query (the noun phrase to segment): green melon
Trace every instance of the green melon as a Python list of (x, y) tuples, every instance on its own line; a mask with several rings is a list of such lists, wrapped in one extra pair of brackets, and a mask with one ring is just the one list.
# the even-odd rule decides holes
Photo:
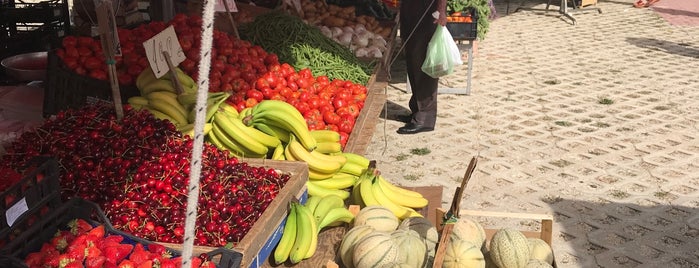
[(435, 226), (427, 219), (423, 217), (409, 217), (403, 220), (402, 220), (398, 228), (399, 229), (415, 230), (425, 241), (427, 245), (428, 251), (428, 255), (434, 257), (436, 249), (436, 245), (439, 240), (439, 235)]
[(458, 220), (454, 225), (450, 239), (455, 241), (455, 239), (468, 241), (475, 245), (479, 247), (484, 248), (486, 239), (485, 231), (481, 224), (475, 220), (467, 217), (463, 217), (458, 219)]
[(455, 239), (457, 240), (451, 240), (446, 247), (442, 268), (485, 268), (486, 264), (483, 254), (480, 247), (473, 244), (468, 241)]

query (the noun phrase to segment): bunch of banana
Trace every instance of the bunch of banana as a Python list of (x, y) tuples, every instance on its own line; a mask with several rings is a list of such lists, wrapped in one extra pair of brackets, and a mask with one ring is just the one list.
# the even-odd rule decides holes
[[(341, 154), (335, 155), (330, 155), (321, 153), (316, 150), (308, 151), (301, 143), (295, 134), (290, 135), (290, 139), (285, 148), (285, 157), (287, 160), (298, 161), (303, 161), (307, 163), (309, 171), (309, 178), (312, 180), (321, 180), (330, 178), (340, 171), (342, 167), (347, 161), (346, 157)], [(316, 141), (311, 137), (314, 143)]]
[(354, 215), (347, 208), (343, 199), (335, 195), (329, 195), (325, 197), (311, 196), (310, 195), (305, 205), (310, 209), (318, 225), (318, 229), (319, 231), (326, 227), (343, 225), (345, 223), (350, 223), (354, 219)]
[(319, 228), (311, 210), (307, 207), (295, 201), (290, 203), (290, 210), (288, 214), (281, 238), (273, 254), (274, 261), (278, 264), (284, 263), (288, 260), (293, 264), (298, 263), (304, 259), (311, 258), (317, 249)]
[(213, 120), (212, 129), (210, 133), (207, 137), (209, 141), (220, 149), (227, 150), (238, 157), (259, 158), (268, 158), (268, 154), (272, 156), (281, 154), (281, 140), (275, 136), (269, 135), (253, 127), (245, 125), (239, 117), (238, 111), (232, 106), (224, 102), (220, 104), (217, 111), (213, 113)]
[[(172, 75), (169, 73), (164, 75), (160, 78), (157, 79), (153, 71), (150, 67), (147, 67), (140, 73), (136, 79), (136, 86), (139, 90), (142, 96), (144, 96), (151, 92), (158, 91), (170, 91), (174, 93), (177, 93), (172, 80)], [(176, 67), (176, 76), (183, 88), (183, 93), (196, 93), (198, 88), (196, 82), (179, 68)]]
[(399, 187), (392, 184), (388, 181), (371, 166), (359, 178), (357, 182), (352, 189), (351, 198), (352, 203), (362, 206), (380, 205), (390, 209), (400, 220), (410, 217), (423, 217), (415, 209), (422, 208), (428, 205), (428, 200), (421, 195), (420, 193)]
[(264, 100), (254, 106), (243, 115), (243, 120), (247, 126), (251, 126), (262, 131), (270, 135), (275, 135), (267, 131), (273, 131), (275, 126), (278, 129), (284, 130), (294, 135), (302, 146), (307, 152), (311, 152), (316, 148), (317, 144), (316, 140), (311, 135), (306, 122), (302, 114), (292, 105), (283, 101), (277, 100)]
[(325, 154), (335, 154), (342, 153), (342, 146), (340, 140), (341, 138), (339, 133), (335, 131), (331, 130), (311, 130), (310, 133), (312, 137), (316, 140), (316, 146), (315, 151)]

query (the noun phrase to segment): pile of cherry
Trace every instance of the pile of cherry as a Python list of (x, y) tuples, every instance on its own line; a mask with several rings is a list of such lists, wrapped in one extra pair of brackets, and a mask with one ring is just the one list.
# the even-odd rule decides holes
[[(135, 111), (126, 106), (123, 120), (117, 120), (113, 107), (109, 105), (90, 105), (78, 110), (69, 110), (61, 112), (33, 131), (25, 132), (7, 148), (7, 153), (0, 160), (0, 170), (19, 168), (36, 156), (52, 156), (58, 160), (60, 167), (60, 179), (63, 197), (68, 198), (76, 196), (95, 202), (104, 210), (114, 227), (148, 240), (171, 243), (182, 243), (193, 140), (177, 131), (171, 123), (157, 119), (146, 111)], [(202, 164), (195, 245), (222, 246), (240, 241), (250, 229), (291, 176), (287, 174), (281, 174), (272, 169), (251, 166), (205, 142)]]

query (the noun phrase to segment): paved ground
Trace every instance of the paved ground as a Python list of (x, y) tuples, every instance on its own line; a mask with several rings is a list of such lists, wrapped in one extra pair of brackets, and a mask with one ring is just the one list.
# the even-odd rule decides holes
[[(462, 207), (483, 210), (550, 214), (554, 216), (554, 249), (559, 267), (699, 267), (699, 123), (699, 27), (674, 26), (651, 9), (632, 8), (630, 0), (599, 1), (603, 13), (590, 12), (574, 15), (579, 22), (575, 26), (555, 12), (521, 11), (505, 15), (505, 4), (496, 4), (501, 17), (491, 23), (491, 30), (478, 46), (478, 54), (474, 61), (473, 89), (470, 95), (440, 94), (437, 131), (408, 136), (397, 135), (394, 131), (403, 124), (394, 119), (396, 114), (408, 114), (404, 67), (400, 59), (393, 65), (392, 79), (386, 92), (388, 96), (387, 112), (379, 122), (367, 155), (379, 160), (378, 166), (389, 179), (404, 185), (444, 185), (443, 208), (448, 206), (456, 184), (462, 178), (470, 157), (479, 155), (479, 165), (462, 203)], [(508, 226), (536, 230), (540, 227), (533, 221), (500, 221), (481, 219), (488, 227)], [(457, 88), (466, 86), (465, 67), (442, 80), (443, 87)], [(543, 8), (547, 1), (525, 1), (525, 6)]]

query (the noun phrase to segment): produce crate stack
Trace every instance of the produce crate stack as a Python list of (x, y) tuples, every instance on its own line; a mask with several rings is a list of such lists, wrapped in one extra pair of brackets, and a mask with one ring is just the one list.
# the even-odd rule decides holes
[(0, 26), (2, 29), (0, 36), (0, 56), (4, 58), (10, 55), (36, 51), (43, 51), (47, 50), (49, 44), (56, 43), (58, 39), (68, 34), (70, 29), (70, 23), (67, 0), (53, 0), (36, 3), (26, 3), (19, 1), (10, 0), (4, 1), (0, 4)]

